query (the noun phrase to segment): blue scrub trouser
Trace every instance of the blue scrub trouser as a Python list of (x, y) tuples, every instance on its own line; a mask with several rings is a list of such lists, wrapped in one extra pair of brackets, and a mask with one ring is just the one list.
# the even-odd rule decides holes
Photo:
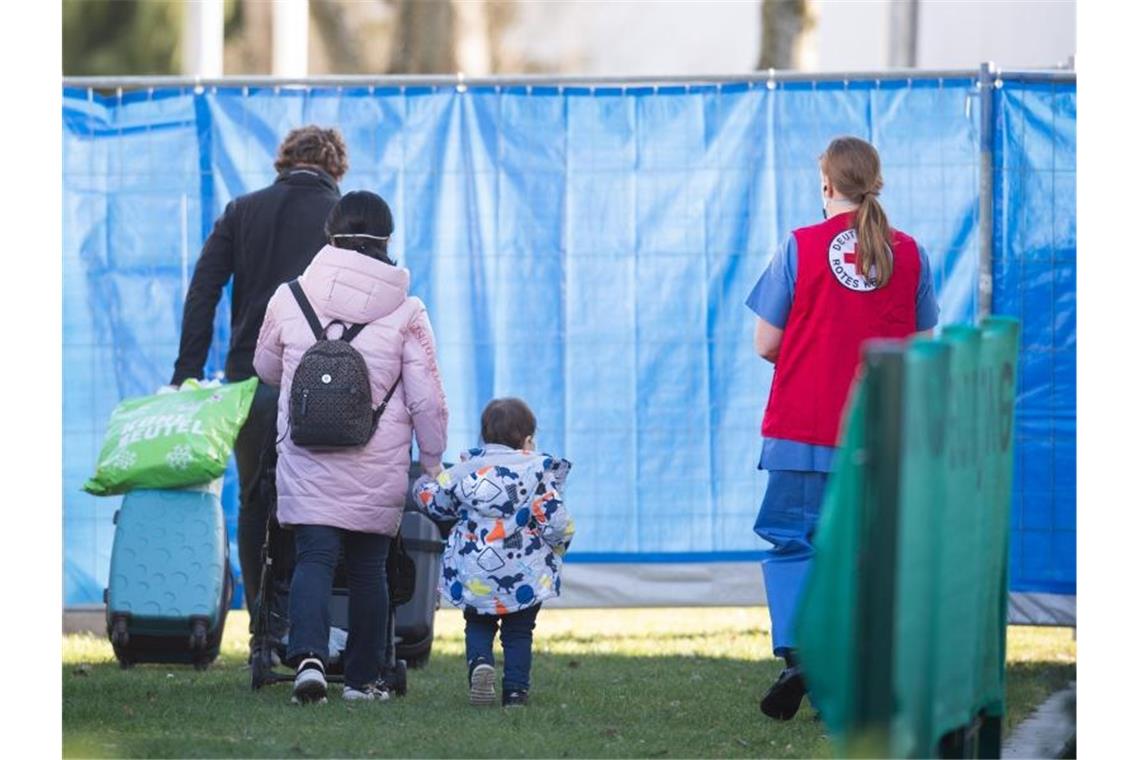
[(814, 551), (811, 543), (818, 521), (828, 473), (784, 470), (770, 470), (768, 485), (753, 531), (774, 546), (762, 554), (767, 599), (771, 617), (773, 652), (781, 657), (786, 649), (795, 649), (794, 626), (796, 612)]

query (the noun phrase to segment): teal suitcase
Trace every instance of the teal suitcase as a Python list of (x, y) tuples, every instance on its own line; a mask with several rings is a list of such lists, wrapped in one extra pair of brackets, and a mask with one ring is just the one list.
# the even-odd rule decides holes
[(108, 634), (121, 667), (127, 668), (139, 662), (186, 663), (203, 670), (217, 657), (233, 589), (223, 512), (219, 498), (212, 493), (181, 490), (140, 490), (127, 493), (115, 518), (116, 528), (112, 550), (109, 585), (105, 593)]

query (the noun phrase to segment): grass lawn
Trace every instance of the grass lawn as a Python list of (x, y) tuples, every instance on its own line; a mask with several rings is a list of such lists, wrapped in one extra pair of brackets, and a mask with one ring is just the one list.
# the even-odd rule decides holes
[[(790, 723), (774, 723), (758, 713), (758, 699), (782, 665), (771, 657), (767, 610), (762, 608), (622, 610), (545, 610), (538, 616), (530, 707), (521, 710), (477, 709), (467, 706), (461, 615), (449, 609), (438, 612), (436, 646), (427, 669), (409, 672), (409, 695), (389, 703), (348, 705), (334, 686), (327, 705), (291, 707), (285, 683), (251, 692), (245, 667), (245, 613), (230, 613), (222, 656), (207, 672), (179, 666), (143, 665), (121, 672), (104, 636), (66, 635), (63, 644), (63, 746), (65, 757), (135, 757), (238, 756), (309, 757), (338, 756), (592, 757), (613, 756), (664, 757), (720, 756), (819, 757), (830, 754), (823, 727), (807, 704)], [(1009, 632), (1008, 731), (1052, 692), (1075, 679), (1076, 652), (1070, 629), (1012, 627)]]

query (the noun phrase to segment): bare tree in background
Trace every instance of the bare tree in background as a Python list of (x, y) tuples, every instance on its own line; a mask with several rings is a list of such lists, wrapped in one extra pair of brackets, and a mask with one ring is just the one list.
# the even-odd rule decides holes
[(454, 30), (455, 12), (451, 0), (396, 0), (398, 8), (391, 62), (389, 68), (390, 73), (410, 74), (454, 73), (456, 69)]
[[(518, 7), (512, 0), (309, 0), (310, 26), (309, 59), (312, 74), (362, 74), (397, 73), (420, 74), (464, 72), (476, 76), (495, 73), (532, 71), (535, 67), (524, 52), (510, 47), (510, 33), (518, 17)], [(261, 0), (229, 0), (227, 4), (225, 70), (229, 74), (269, 73), (272, 59), (272, 4)]]
[(333, 72), (344, 73), (356, 73), (360, 72), (358, 41), (346, 15), (346, 9), (342, 4), (328, 0), (310, 0), (309, 14), (316, 40), (311, 40), (310, 47), (316, 42), (327, 63), (327, 67)]
[(315, 74), (379, 74), (387, 71), (390, 63), (396, 8), (390, 0), (309, 0), (311, 30), (309, 51), (311, 72)]
[(817, 25), (817, 15), (814, 0), (762, 0), (761, 13), (761, 47), (758, 69), (802, 69), (814, 64), (814, 32)]
[(224, 70), (226, 74), (269, 74), (272, 69), (272, 5), (268, 3), (240, 1), (227, 5), (224, 56)]

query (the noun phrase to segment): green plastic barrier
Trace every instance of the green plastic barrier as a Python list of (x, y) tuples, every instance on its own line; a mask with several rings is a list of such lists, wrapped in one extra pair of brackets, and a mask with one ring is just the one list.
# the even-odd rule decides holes
[(979, 327), (949, 326), (937, 340), (874, 342), (865, 347), (863, 374), (849, 401), (843, 435), (815, 539), (816, 554), (797, 621), (797, 635), (813, 704), (820, 710), (840, 755), (915, 757), (999, 755), (1004, 704), (1005, 631), (1015, 375), (1019, 327), (1015, 319), (992, 318)]

